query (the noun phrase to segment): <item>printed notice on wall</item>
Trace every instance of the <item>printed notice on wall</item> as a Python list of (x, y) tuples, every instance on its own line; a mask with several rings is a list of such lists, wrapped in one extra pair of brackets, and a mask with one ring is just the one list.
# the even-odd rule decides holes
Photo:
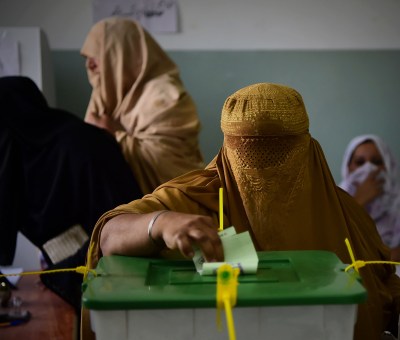
[(93, 8), (93, 20), (96, 22), (107, 17), (114, 16), (123, 16), (128, 17), (137, 21), (146, 29), (150, 32), (157, 33), (174, 33), (178, 32), (178, 7), (177, 0), (104, 0), (93, 0), (92, 4)]
[(20, 75), (19, 45), (18, 42), (5, 36), (0, 35), (0, 77), (5, 76), (11, 76)]

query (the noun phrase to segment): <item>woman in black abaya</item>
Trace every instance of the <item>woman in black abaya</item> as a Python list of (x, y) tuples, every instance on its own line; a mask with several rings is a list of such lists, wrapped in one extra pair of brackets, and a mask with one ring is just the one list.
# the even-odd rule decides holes
[[(48, 106), (44, 97), (33, 81), (27, 77), (0, 77), (0, 265), (11, 265), (14, 257), (18, 230), (41, 250), (49, 266), (48, 269), (69, 268), (84, 265), (88, 242), (84, 239), (89, 237), (96, 222), (103, 212), (142, 196), (141, 192), (115, 138), (106, 131), (86, 123), (71, 113)], [(40, 275), (43, 283), (80, 311), (80, 305), (82, 275), (70, 272), (65, 273)], [(59, 253), (63, 245), (75, 242), (78, 237), (80, 244), (78, 249), (68, 246)]]

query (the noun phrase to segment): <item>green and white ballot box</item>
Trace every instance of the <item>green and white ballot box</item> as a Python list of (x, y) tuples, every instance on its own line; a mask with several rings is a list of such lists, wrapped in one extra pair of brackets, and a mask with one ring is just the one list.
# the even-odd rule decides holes
[[(193, 261), (110, 256), (101, 258), (96, 269), (97, 277), (90, 273), (83, 284), (83, 305), (90, 310), (92, 330), (96, 333), (97, 340), (110, 339), (126, 340), (167, 339), (175, 340), (202, 339), (207, 340), (229, 339), (223, 315), (222, 329), (217, 328), (216, 289), (217, 276), (203, 276), (196, 271)], [(345, 266), (334, 253), (323, 251), (273, 251), (271, 252), (258, 252), (258, 267), (256, 273), (238, 276), (237, 297), (236, 305), (232, 310), (236, 339), (322, 340), (352, 340), (358, 305), (366, 300), (367, 293), (355, 274), (344, 271)]]

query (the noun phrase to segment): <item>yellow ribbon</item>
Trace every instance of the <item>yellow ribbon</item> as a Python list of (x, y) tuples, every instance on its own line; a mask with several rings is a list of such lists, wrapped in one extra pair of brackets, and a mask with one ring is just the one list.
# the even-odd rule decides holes
[(345, 241), (352, 263), (345, 268), (345, 272), (346, 272), (352, 268), (354, 268), (357, 273), (359, 273), (359, 269), (363, 267), (368, 264), (387, 264), (400, 265), (400, 262), (388, 261), (370, 261), (356, 260), (349, 241), (346, 237)]

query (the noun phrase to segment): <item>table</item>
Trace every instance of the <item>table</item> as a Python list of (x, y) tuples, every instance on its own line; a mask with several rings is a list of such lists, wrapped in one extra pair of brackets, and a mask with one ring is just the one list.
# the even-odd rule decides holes
[(7, 340), (18, 339), (27, 340), (47, 339), (56, 340), (73, 340), (77, 338), (77, 316), (72, 306), (70, 305), (42, 284), (38, 275), (27, 275), (20, 278), (17, 285), (18, 289), (12, 291), (13, 296), (19, 296), (22, 300), (22, 304), (21, 308), (29, 310), (31, 314), (31, 319), (26, 323), (15, 326), (5, 327), (0, 327), (0, 340)]

